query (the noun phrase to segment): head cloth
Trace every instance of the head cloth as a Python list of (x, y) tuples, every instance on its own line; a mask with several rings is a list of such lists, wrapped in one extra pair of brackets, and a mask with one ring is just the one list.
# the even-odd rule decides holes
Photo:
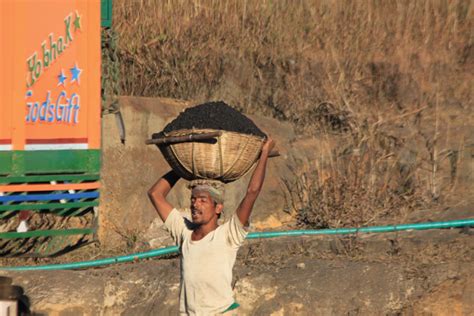
[(207, 182), (204, 180), (200, 180), (202, 181), (192, 181), (188, 187), (192, 190), (192, 194), (199, 191), (200, 192), (208, 192), (213, 200), (217, 203), (219, 204), (223, 204), (224, 202), (225, 191), (224, 187), (222, 183), (215, 181), (211, 181)]

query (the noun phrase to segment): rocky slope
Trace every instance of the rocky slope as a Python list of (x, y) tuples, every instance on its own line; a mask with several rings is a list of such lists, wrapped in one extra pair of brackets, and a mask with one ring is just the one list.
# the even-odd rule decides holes
[[(347, 237), (305, 237), (247, 241), (240, 251), (234, 271), (234, 290), (241, 307), (238, 315), (472, 315), (474, 311), (474, 258), (472, 231), (455, 229), (378, 235), (363, 235)], [(24, 300), (31, 311), (38, 315), (177, 315), (179, 287), (179, 257), (173, 256), (167, 259), (156, 259), (87, 270), (63, 271), (0, 273), (12, 277), (14, 284), (23, 287), (26, 296)]]

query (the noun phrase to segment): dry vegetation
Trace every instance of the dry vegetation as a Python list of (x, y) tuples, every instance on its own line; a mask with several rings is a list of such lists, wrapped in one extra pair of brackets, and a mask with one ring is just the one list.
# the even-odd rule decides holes
[(436, 0), (414, 1), (313, 1), (223, 0), (129, 1), (114, 1), (114, 27), (119, 36), (117, 56), (121, 67), (120, 87), (124, 95), (169, 97), (202, 101), (221, 99), (247, 113), (265, 114), (293, 123), (299, 134), (319, 137), (325, 141), (325, 146), (315, 149), (316, 165), (295, 168), (296, 180), (287, 182), (300, 224), (316, 227), (361, 225), (375, 223), (389, 214), (401, 220), (410, 210), (435, 202), (446, 201), (458, 186), (459, 168), (466, 142), (461, 133), (450, 137), (450, 125), (472, 124), (473, 58), (473, 7), (470, 0), (440, 1)]

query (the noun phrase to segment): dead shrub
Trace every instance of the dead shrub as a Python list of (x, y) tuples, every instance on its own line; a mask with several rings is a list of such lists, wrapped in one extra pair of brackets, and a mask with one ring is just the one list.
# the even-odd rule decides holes
[(312, 228), (347, 227), (366, 225), (378, 223), (391, 218), (400, 218), (404, 213), (417, 207), (425, 206), (431, 201), (424, 196), (424, 190), (415, 179), (416, 161), (409, 163), (397, 155), (404, 145), (403, 140), (386, 133), (379, 124), (361, 126), (342, 142), (342, 147), (337, 146), (330, 152), (326, 152), (311, 171), (305, 171), (300, 174), (295, 173), (294, 181), (284, 181), (291, 195), (291, 202), (299, 225)]

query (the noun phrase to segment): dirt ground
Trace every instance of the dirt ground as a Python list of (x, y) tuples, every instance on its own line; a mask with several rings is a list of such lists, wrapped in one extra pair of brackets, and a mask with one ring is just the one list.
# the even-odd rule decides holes
[[(327, 236), (248, 240), (239, 252), (234, 272), (234, 290), (241, 307), (238, 315), (472, 315), (474, 311), (474, 253), (472, 229), (450, 229), (448, 230), (418, 231), (399, 233), (331, 237)], [(179, 277), (179, 259), (176, 255), (163, 259), (151, 259), (138, 262), (77, 271), (59, 271), (0, 273), (12, 277), (14, 284), (23, 287), (25, 294), (24, 303), (34, 315), (176, 315), (178, 307)]]

